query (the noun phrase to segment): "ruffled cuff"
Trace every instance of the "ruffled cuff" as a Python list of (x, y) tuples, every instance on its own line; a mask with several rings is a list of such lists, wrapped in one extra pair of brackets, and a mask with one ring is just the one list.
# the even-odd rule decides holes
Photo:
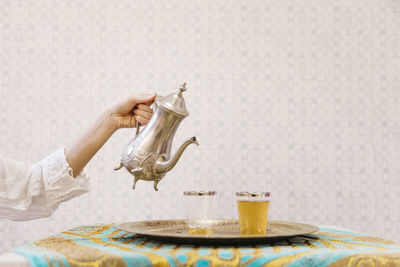
[(66, 160), (65, 151), (65, 146), (63, 148), (55, 152), (40, 162), (41, 167), (42, 165), (44, 189), (46, 197), (46, 201), (49, 206), (53, 206), (78, 196), (89, 191), (90, 184), (88, 176), (82, 171), (77, 177), (73, 178), (73, 171)]

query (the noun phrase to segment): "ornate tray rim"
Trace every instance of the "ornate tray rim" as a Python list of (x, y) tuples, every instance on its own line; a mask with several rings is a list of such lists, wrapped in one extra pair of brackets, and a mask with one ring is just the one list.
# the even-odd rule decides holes
[[(305, 235), (313, 233), (319, 230), (317, 226), (308, 224), (284, 221), (271, 220), (269, 224), (286, 224), (292, 226), (300, 227), (301, 229), (295, 232), (279, 233), (271, 233), (263, 235), (218, 234), (204, 235), (190, 234), (186, 232), (181, 234), (175, 233), (164, 233), (153, 230), (153, 233), (151, 227), (145, 230), (137, 229), (139, 230), (132, 229), (132, 224), (140, 226), (144, 224), (167, 225), (182, 225), (183, 230), (186, 225), (186, 220), (181, 219), (177, 220), (151, 220), (131, 222), (127, 222), (114, 225), (117, 229), (136, 234), (140, 236), (167, 241), (189, 243), (225, 243), (234, 241), (236, 243), (268, 242), (291, 238), (292, 237)], [(217, 219), (216, 222), (231, 224), (238, 224), (238, 219)], [(178, 228), (174, 226), (173, 229)]]

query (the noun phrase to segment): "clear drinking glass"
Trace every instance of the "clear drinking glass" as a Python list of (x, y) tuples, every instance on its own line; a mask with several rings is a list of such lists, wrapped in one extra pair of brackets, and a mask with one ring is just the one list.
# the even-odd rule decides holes
[(270, 198), (270, 192), (237, 192), (236, 194), (238, 210), (238, 214), (241, 234), (247, 235), (258, 234), (266, 234), (266, 232), (268, 221), (268, 213)]
[(185, 201), (185, 205), (187, 217), (187, 221), (189, 234), (197, 234), (208, 235), (212, 234), (213, 230), (215, 209), (216, 203), (216, 191), (184, 191)]

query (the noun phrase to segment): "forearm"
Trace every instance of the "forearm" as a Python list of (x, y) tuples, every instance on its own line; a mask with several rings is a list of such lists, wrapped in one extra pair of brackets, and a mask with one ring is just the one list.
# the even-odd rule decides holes
[(74, 177), (78, 176), (79, 174), (91, 159), (97, 152), (106, 142), (112, 135), (116, 130), (113, 120), (108, 112), (103, 113), (87, 131), (71, 144), (66, 146), (65, 152), (67, 161), (72, 169)]

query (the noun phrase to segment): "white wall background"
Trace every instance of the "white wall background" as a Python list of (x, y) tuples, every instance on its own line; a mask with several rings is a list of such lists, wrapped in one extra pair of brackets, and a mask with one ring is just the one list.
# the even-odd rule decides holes
[(175, 147), (187, 137), (197, 135), (201, 146), (189, 147), (176, 167), (159, 185), (160, 192), (153, 192), (152, 184), (139, 181), (136, 192), (131, 190), (132, 178), (127, 172), (113, 172), (123, 148), (133, 135), (134, 130), (120, 130), (86, 167), (92, 179), (92, 192), (65, 204), (50, 218), (27, 222), (0, 221), (0, 247), (2, 252), (36, 239), (82, 224), (183, 217), (182, 191), (193, 189), (212, 189), (220, 192), (219, 215), (228, 218), (236, 215), (233, 193), (239, 190), (268, 190), (272, 192), (271, 218), (318, 224), (336, 225), (400, 241), (400, 90), (400, 2), (395, 0), (331, 1), (310, 0), (256, 1), (223, 0), (115, 1), (76, 0), (62, 1), (40, 0), (0, 0), (0, 153), (18, 160), (32, 163), (41, 159), (82, 133), (104, 108), (129, 93), (146, 91), (164, 94), (172, 92), (183, 82), (188, 82), (188, 90), (185, 95), (190, 115), (180, 127), (174, 142)]

